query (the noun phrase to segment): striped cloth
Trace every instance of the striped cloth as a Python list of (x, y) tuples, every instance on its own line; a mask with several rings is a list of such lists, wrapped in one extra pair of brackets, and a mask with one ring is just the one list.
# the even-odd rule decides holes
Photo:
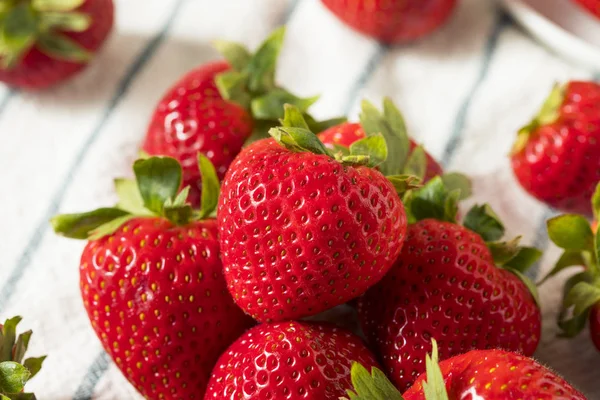
[[(288, 34), (280, 65), (279, 81), (301, 95), (323, 94), (314, 111), (320, 118), (346, 113), (355, 118), (362, 97), (379, 102), (384, 95), (391, 96), (404, 112), (412, 135), (441, 160), (446, 168), (472, 174), (475, 188), (474, 202), (488, 201), (506, 221), (510, 234), (523, 234), (526, 241), (548, 250), (540, 267), (547, 271), (559, 253), (546, 239), (543, 222), (553, 213), (526, 195), (515, 183), (506, 158), (517, 128), (530, 118), (556, 80), (593, 78), (595, 73), (568, 64), (535, 43), (490, 1), (463, 0), (451, 22), (443, 30), (413, 45), (389, 48), (345, 28), (317, 0), (118, 0), (117, 30), (90, 68), (67, 84), (39, 95), (0, 88), (0, 131), (4, 136), (0, 150), (3, 232), (0, 249), (0, 316), (24, 315), (23, 327), (35, 330), (30, 354), (50, 354), (41, 373), (28, 385), (42, 399), (135, 399), (139, 398), (101, 348), (89, 324), (80, 300), (78, 285), (78, 260), (84, 243), (57, 238), (48, 226), (48, 218), (59, 212), (73, 212), (113, 203), (112, 178), (128, 174), (154, 105), (168, 86), (188, 69), (217, 57), (209, 42), (216, 38), (240, 41), (254, 48), (274, 27), (288, 23)], [(556, 339), (554, 323), (563, 275), (542, 287), (545, 335), (536, 357), (562, 373), (592, 399), (600, 399), (600, 380), (596, 379), (600, 356), (593, 350), (587, 332), (577, 341), (567, 342)]]

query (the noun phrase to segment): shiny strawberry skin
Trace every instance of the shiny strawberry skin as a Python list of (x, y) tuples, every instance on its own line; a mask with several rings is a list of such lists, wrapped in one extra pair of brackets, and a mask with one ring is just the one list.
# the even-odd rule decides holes
[(81, 258), (80, 279), (83, 302), (93, 327), (106, 350), (131, 383), (147, 398), (182, 399), (202, 399), (210, 373), (220, 355), (252, 322), (231, 300), (222, 273), (215, 220), (195, 222), (183, 227), (176, 227), (166, 220), (151, 218), (138, 218), (128, 222), (110, 236), (88, 243)]
[[(333, 145), (340, 145), (348, 148), (354, 142), (367, 136), (359, 123), (344, 123), (339, 125), (329, 128), (318, 135), (320, 140), (327, 146), (333, 149)], [(427, 160), (427, 168), (424, 181), (426, 182), (436, 176), (439, 176), (443, 174), (443, 169), (439, 164), (429, 153), (425, 152)], [(413, 150), (417, 145), (411, 138), (410, 143), (410, 150)]]
[(326, 7), (345, 23), (357, 31), (379, 40), (390, 44), (407, 42), (424, 36), (436, 30), (448, 19), (457, 4), (457, 0), (408, 0), (398, 1), (376, 0), (322, 0)]
[[(586, 398), (563, 379), (534, 360), (519, 354), (498, 350), (476, 350), (441, 362), (440, 365), (450, 400), (515, 400), (519, 399), (552, 400), (586, 400)], [(426, 400), (423, 391), (423, 382), (427, 381), (424, 373), (417, 381), (403, 396), (405, 400)]]
[(555, 208), (569, 212), (587, 215), (592, 215), (590, 200), (596, 185), (600, 180), (600, 85), (590, 82), (571, 82), (567, 87), (565, 99), (560, 109), (560, 116), (554, 123), (542, 126), (533, 132), (525, 147), (511, 156), (513, 172), (524, 189), (539, 200)]
[(584, 7), (591, 12), (591, 13), (600, 18), (600, 0), (573, 0), (578, 3)]
[(295, 153), (283, 148), (272, 139), (266, 139), (257, 142), (243, 150), (233, 163), (223, 183), (218, 210), (219, 226), (225, 276), (231, 293), (239, 306), (259, 321), (276, 321), (313, 315), (357, 297), (382, 278), (391, 266), (401, 249), (406, 229), (406, 217), (404, 208), (392, 185), (376, 170), (365, 167), (345, 166), (327, 156), (310, 153)]
[(359, 301), (359, 315), (364, 331), (380, 356), (390, 378), (400, 390), (407, 389), (425, 369), (425, 355), (431, 351), (431, 338), (437, 339), (440, 349), (440, 360), (475, 349), (500, 348), (530, 355), (536, 350), (541, 334), (541, 315), (534, 299), (524, 284), (514, 275), (495, 266), (489, 251), (479, 235), (459, 225), (433, 220), (424, 220), (409, 226), (403, 250), (397, 261), (388, 274), (380, 283), (369, 290)]
[(144, 151), (151, 155), (161, 155), (173, 157), (181, 163), (183, 170), (183, 186), (191, 186), (189, 201), (196, 207), (200, 204), (201, 190), (201, 178), (197, 166), (197, 153), (201, 152), (207, 156), (216, 167), (219, 179), (223, 178), (229, 166), (242, 147), (247, 138), (251, 135), (254, 125), (251, 115), (244, 109), (235, 103), (226, 101), (220, 96), (214, 80), (217, 74), (226, 71), (231, 67), (225, 62), (216, 62), (203, 65), (184, 76), (165, 94), (155, 109), (142, 147)]
[[(43, 53), (35, 47), (29, 50), (15, 67), (10, 69), (0, 69), (0, 80), (8, 85), (28, 90), (35, 90), (44, 89), (70, 78), (85, 68), (88, 64), (82, 63), (62, 61), (51, 57)], [(81, 32), (65, 32), (61, 33), (74, 40), (89, 51), (93, 53), (97, 52), (108, 36), (114, 23), (114, 7), (113, 0), (87, 0), (75, 11), (85, 13), (91, 17), (92, 23), (87, 31)]]
[(589, 327), (592, 341), (595, 347), (600, 351), (600, 304), (597, 304), (591, 308), (589, 318)]
[(330, 325), (292, 321), (258, 325), (247, 332), (234, 343), (221, 357), (214, 370), (204, 399), (233, 400), (243, 399), (268, 400), (282, 399), (293, 400), (308, 399), (337, 400), (346, 394), (346, 389), (351, 388), (350, 371), (352, 363), (356, 361), (369, 368), (378, 366), (374, 356), (357, 336), (340, 328)]

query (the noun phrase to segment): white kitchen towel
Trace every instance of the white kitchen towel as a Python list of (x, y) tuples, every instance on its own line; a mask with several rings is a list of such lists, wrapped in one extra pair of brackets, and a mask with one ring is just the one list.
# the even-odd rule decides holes
[[(547, 241), (543, 222), (553, 213), (521, 191), (510, 171), (507, 155), (518, 128), (534, 114), (555, 81), (594, 78), (594, 72), (568, 64), (533, 41), (489, 0), (463, 0), (448, 25), (433, 35), (407, 46), (387, 47), (346, 28), (316, 0), (116, 0), (117, 20), (115, 32), (91, 66), (74, 80), (44, 93), (28, 93), (0, 88), (0, 186), (2, 190), (0, 253), (0, 317), (23, 315), (22, 329), (33, 328), (31, 355), (49, 354), (42, 372), (28, 385), (43, 400), (140, 399), (105, 354), (90, 326), (80, 300), (78, 282), (78, 262), (83, 243), (55, 237), (47, 222), (55, 213), (87, 210), (114, 202), (112, 178), (129, 174), (153, 107), (169, 85), (194, 66), (219, 57), (209, 44), (215, 38), (240, 41), (255, 48), (274, 27), (288, 23), (287, 37), (280, 64), (279, 81), (301, 95), (323, 94), (314, 111), (321, 118), (347, 113), (354, 119), (363, 96), (379, 104), (383, 96), (391, 96), (404, 112), (411, 134), (443, 162), (445, 167), (472, 175), (476, 194), (471, 201), (489, 202), (506, 221), (510, 234), (522, 234), (527, 242), (548, 249), (540, 268), (547, 270), (559, 254)], [(542, 287), (544, 337), (536, 356), (570, 380), (592, 399), (600, 399), (599, 355), (593, 348), (587, 333), (570, 342), (557, 339), (554, 321), (565, 273)]]

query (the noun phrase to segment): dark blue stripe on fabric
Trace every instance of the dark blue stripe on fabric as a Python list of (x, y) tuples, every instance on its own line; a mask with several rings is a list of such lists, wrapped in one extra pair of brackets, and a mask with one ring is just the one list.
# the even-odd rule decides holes
[(499, 38), (504, 28), (512, 22), (506, 14), (501, 14), (498, 18), (490, 35), (485, 45), (483, 57), (478, 76), (474, 84), (468, 93), (461, 106), (456, 117), (451, 133), (441, 160), (443, 166), (449, 165), (456, 150), (462, 141), (461, 137), (464, 130), (467, 115), (472, 103), (474, 97), (485, 80), (489, 72), (490, 66), (498, 44)]
[[(549, 245), (549, 240), (546, 225), (546, 221), (558, 214), (555, 211), (549, 208), (546, 208), (540, 220), (537, 225), (537, 229), (534, 237), (533, 246), (544, 252), (548, 249)], [(526, 275), (535, 281), (538, 280), (542, 264), (542, 259), (536, 263), (527, 271)]]
[(12, 98), (14, 98), (15, 94), (17, 94), (17, 91), (10, 89), (9, 88), (5, 94), (0, 101), (0, 115), (3, 113)]
[(292, 0), (284, 15), (284, 17), (282, 23), (283, 25), (287, 24), (292, 17), (298, 6), (300, 2), (300, 0)]
[(361, 91), (372, 76), (375, 70), (389, 49), (389, 46), (379, 43), (372, 54), (369, 58), (367, 63), (359, 75), (356, 81), (349, 91), (348, 99), (349, 99), (344, 108), (344, 115), (349, 115)]

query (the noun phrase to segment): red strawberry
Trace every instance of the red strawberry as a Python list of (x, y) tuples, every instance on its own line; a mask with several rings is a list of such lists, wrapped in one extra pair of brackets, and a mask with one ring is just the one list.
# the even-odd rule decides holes
[[(542, 281), (542, 283), (559, 272), (571, 267), (578, 267), (583, 270), (567, 280), (563, 293), (563, 305), (557, 321), (564, 337), (574, 337), (582, 331), (588, 320), (592, 339), (595, 346), (600, 352), (600, 235), (597, 231), (595, 223), (591, 224), (586, 218), (580, 215), (569, 214), (556, 217), (549, 220), (547, 226), (549, 237), (557, 246), (565, 250), (554, 267)], [(596, 219), (600, 219), (600, 183), (596, 188), (591, 203)]]
[[(395, 173), (406, 172), (410, 174), (423, 173), (422, 178), (427, 181), (436, 176), (443, 174), (442, 168), (433, 157), (420, 147), (415, 151), (418, 146), (413, 140), (409, 138), (403, 118), (394, 120), (390, 115), (402, 115), (390, 99), (386, 98), (384, 102), (384, 113), (379, 112), (370, 102), (364, 100), (362, 104), (361, 123), (344, 123), (332, 127), (319, 134), (319, 138), (328, 148), (333, 149), (337, 146), (349, 147), (353, 143), (371, 134), (383, 133), (388, 143), (398, 142), (398, 151), (389, 153), (396, 154), (400, 169)], [(418, 169), (414, 168), (415, 163), (419, 164)]]
[(432, 357), (427, 356), (427, 373), (420, 376), (414, 385), (402, 395), (395, 389), (381, 372), (374, 367), (371, 374), (363, 367), (357, 364), (353, 365), (351, 374), (356, 393), (349, 391), (350, 398), (354, 400), (431, 400), (435, 399), (458, 400), (515, 400), (519, 399), (552, 400), (586, 400), (585, 396), (560, 377), (534, 360), (519, 354), (498, 350), (475, 350), (438, 363), (437, 347), (434, 340)]
[(216, 46), (228, 60), (205, 64), (187, 74), (168, 90), (155, 109), (142, 148), (149, 155), (163, 155), (175, 158), (182, 164), (184, 175), (183, 183), (191, 188), (189, 201), (196, 207), (200, 202), (201, 179), (196, 165), (197, 153), (201, 152), (209, 158), (216, 167), (219, 179), (223, 178), (229, 166), (248, 138), (256, 131), (258, 136), (265, 135), (269, 127), (277, 125), (277, 119), (282, 117), (284, 103), (297, 104), (304, 112), (318, 98), (300, 99), (276, 86), (274, 80), (277, 58), (284, 39), (284, 28), (274, 32), (253, 55), (240, 44), (217, 41)]
[(352, 363), (356, 361), (369, 367), (377, 366), (374, 356), (357, 336), (340, 328), (329, 325), (300, 322), (283, 322), (271, 324), (262, 324), (248, 331), (241, 337), (222, 355), (213, 372), (206, 394), (205, 399), (231, 400), (244, 399), (279, 399), (298, 400), (303, 399), (338, 400), (350, 385), (350, 370)]
[(537, 117), (527, 126), (521, 129), (511, 157), (513, 170), (520, 183), (531, 195), (553, 207), (570, 212), (591, 215), (589, 200), (596, 185), (600, 180), (600, 85), (592, 82), (571, 82), (564, 86), (556, 86)]
[(204, 179), (202, 209), (196, 214), (185, 202), (188, 189), (177, 194), (181, 181), (181, 166), (172, 158), (155, 158), (137, 161), (134, 166), (137, 182), (117, 180), (117, 190), (121, 200), (117, 207), (100, 209), (89, 213), (57, 216), (52, 221), (56, 232), (73, 238), (90, 239), (81, 257), (81, 289), (83, 301), (93, 327), (106, 350), (131, 383), (147, 398), (184, 399), (201, 399), (211, 371), (219, 356), (252, 322), (236, 307), (227, 291), (220, 260), (216, 221), (204, 218), (214, 210), (218, 185), (216, 173), (207, 158), (199, 157)]
[(575, 1), (588, 10), (593, 14), (598, 17), (600, 18), (600, 0), (573, 0)]
[(30, 330), (17, 336), (16, 329), (22, 318), (17, 316), (6, 320), (4, 324), (0, 324), (0, 399), (35, 399), (34, 393), (23, 393), (25, 384), (39, 372), (46, 357), (28, 358), (23, 361), (33, 331)]
[(1, 63), (0, 70), (0, 81), (12, 86), (32, 90), (45, 88), (67, 79), (83, 69), (92, 56), (105, 41), (113, 25), (114, 6), (112, 0), (79, 0), (67, 1), (55, 0), (45, 1), (25, 0), (8, 2), (2, 9), (3, 17), (0, 23), (0, 29), (3, 33), (2, 44), (0, 52)]
[(535, 288), (521, 273), (541, 255), (536, 249), (518, 247), (517, 240), (505, 243), (495, 242), (503, 236), (504, 228), (488, 206), (476, 206), (465, 216), (464, 227), (455, 222), (458, 193), (447, 192), (440, 178), (435, 178), (411, 197), (407, 210), (418, 222), (409, 225), (403, 249), (395, 264), (383, 280), (367, 292), (359, 301), (358, 311), (363, 329), (380, 356), (388, 374), (398, 388), (406, 390), (425, 369), (423, 361), (430, 348), (431, 336), (439, 339), (442, 360), (473, 349), (500, 348), (532, 355), (540, 339), (541, 319), (539, 307), (528, 287)]
[(345, 23), (354, 29), (364, 34), (386, 43), (402, 43), (416, 39), (429, 34), (439, 28), (449, 17), (457, 4), (457, 0), (410, 0), (398, 1), (376, 0), (322, 0), (325, 5), (339, 18)]
[(385, 141), (381, 135), (367, 138), (351, 146), (349, 155), (338, 154), (336, 160), (308, 128), (297, 108), (287, 106), (283, 127), (270, 130), (275, 139), (262, 140), (246, 148), (232, 164), (224, 181), (218, 209), (219, 226), (224, 269), (229, 289), (238, 305), (259, 321), (276, 321), (313, 315), (357, 297), (383, 277), (399, 253), (403, 243), (406, 224), (404, 208), (392, 184), (379, 172), (371, 167), (378, 165), (384, 166), (387, 153)]

